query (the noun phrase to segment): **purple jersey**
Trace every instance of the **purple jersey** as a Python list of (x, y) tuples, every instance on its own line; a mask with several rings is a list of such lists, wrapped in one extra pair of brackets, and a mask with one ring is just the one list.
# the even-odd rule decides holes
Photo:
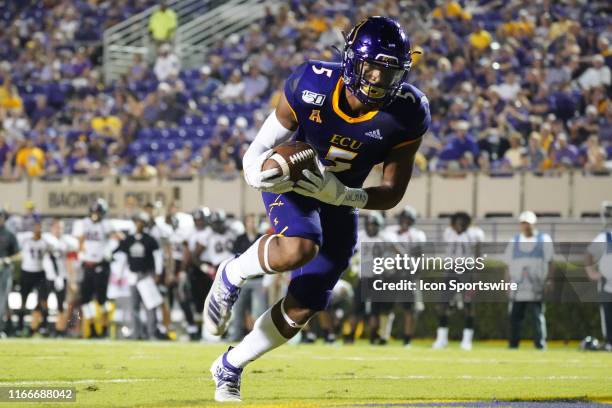
[[(288, 79), (285, 86), (285, 94), (299, 125), (296, 139), (310, 143), (323, 161), (347, 186), (358, 187), (362, 185), (373, 166), (385, 160), (391, 150), (418, 141), (427, 130), (430, 122), (429, 108), (426, 97), (416, 88), (408, 84), (403, 84), (394, 101), (379, 111), (371, 112), (357, 118), (348, 117), (339, 107), (339, 100), (343, 85), (341, 64), (312, 61), (301, 65)], [(299, 237), (311, 240), (320, 247), (316, 257), (304, 266), (293, 271), (288, 290), (301, 305), (316, 310), (322, 310), (327, 307), (334, 286), (343, 272), (348, 266), (357, 241), (358, 210), (347, 206), (333, 206), (293, 192), (277, 194), (263, 192), (263, 198), (270, 221), (277, 234), (289, 237)]]
[(349, 187), (360, 187), (374, 166), (384, 161), (392, 149), (404, 146), (420, 139), (430, 126), (430, 114), (427, 98), (419, 89), (407, 83), (402, 85), (393, 102), (379, 110), (370, 112), (359, 117), (350, 117), (341, 110), (339, 101), (343, 86), (341, 64), (321, 61), (308, 61), (295, 70), (286, 82), (284, 92), (299, 125), (296, 139), (311, 144), (316, 150), (323, 163), (332, 171), (336, 172), (339, 179)]

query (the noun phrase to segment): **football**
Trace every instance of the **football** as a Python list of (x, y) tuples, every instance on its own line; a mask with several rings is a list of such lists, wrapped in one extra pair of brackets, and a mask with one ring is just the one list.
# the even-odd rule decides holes
[(299, 141), (289, 141), (281, 144), (274, 148), (274, 152), (271, 157), (266, 160), (262, 166), (262, 170), (268, 170), (277, 167), (281, 169), (283, 175), (289, 175), (291, 181), (296, 182), (303, 178), (302, 171), (306, 169), (313, 171), (317, 169), (316, 158), (316, 151), (310, 144)]

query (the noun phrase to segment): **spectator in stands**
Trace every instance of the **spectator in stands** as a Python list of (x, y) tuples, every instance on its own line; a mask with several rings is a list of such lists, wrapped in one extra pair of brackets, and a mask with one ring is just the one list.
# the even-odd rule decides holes
[(522, 167), (522, 162), (521, 158), (523, 151), (521, 144), (522, 139), (521, 136), (518, 132), (511, 134), (509, 141), (510, 143), (510, 148), (505, 152), (504, 157), (509, 163), (512, 168), (518, 168)]
[(499, 85), (495, 85), (491, 88), (505, 101), (511, 101), (515, 100), (521, 88), (521, 86), (515, 73), (512, 71), (505, 75), (503, 83)]
[(595, 135), (599, 134), (599, 119), (597, 109), (594, 105), (588, 105), (585, 110), (586, 115), (570, 120), (568, 124), (570, 135), (570, 142), (575, 145), (578, 146), (582, 145), (590, 135)]
[(179, 103), (177, 94), (167, 82), (161, 82), (158, 88), (158, 93), (160, 97), (159, 101), (161, 102), (157, 111), (157, 115), (156, 120), (165, 123), (166, 127), (176, 123), (185, 115), (185, 108)]
[(45, 155), (45, 160), (44, 177), (59, 176), (63, 175), (65, 169), (64, 158), (59, 151), (47, 151)]
[(148, 69), (146, 65), (143, 61), (143, 57), (142, 54), (136, 53), (133, 57), (133, 61), (128, 71), (128, 80), (135, 83), (144, 80), (148, 73)]
[(41, 149), (35, 145), (33, 139), (26, 139), (25, 142), (22, 142), (22, 146), (17, 151), (15, 160), (18, 172), (18, 175), (26, 175), (29, 177), (36, 177), (43, 174), (45, 162), (45, 155), (42, 149)]
[(12, 84), (12, 80), (10, 74), (6, 73), (8, 74), (3, 75), (3, 83), (0, 87), (0, 113), (4, 110), (11, 110), (15, 109), (19, 110), (23, 107), (23, 103), (21, 98), (18, 92), (16, 87)]
[(608, 169), (606, 167), (606, 159), (607, 157), (605, 149), (600, 145), (598, 137), (595, 135), (591, 135), (588, 139), (584, 148), (579, 157), (579, 161), (583, 166), (586, 171), (597, 174), (607, 173)]
[(199, 79), (195, 87), (197, 91), (198, 96), (208, 98), (212, 97), (215, 93), (222, 85), (221, 81), (211, 75), (212, 71), (209, 65), (205, 65), (201, 67)]
[(172, 153), (172, 156), (170, 160), (167, 164), (169, 172), (168, 175), (174, 178), (182, 178), (191, 176), (193, 174), (193, 170), (190, 164), (189, 157), (185, 156), (181, 150), (177, 150)]
[(206, 175), (210, 173), (215, 169), (218, 168), (217, 159), (213, 156), (211, 147), (205, 144), (200, 150), (199, 154), (191, 161), (191, 165), (194, 170), (200, 175)]
[(585, 71), (578, 79), (579, 85), (585, 90), (589, 90), (596, 87), (604, 86), (609, 87), (611, 84), (611, 72), (609, 67), (605, 65), (605, 61), (603, 55), (597, 55), (592, 58), (592, 66)]
[(99, 135), (103, 137), (116, 140), (119, 138), (123, 125), (122, 121), (120, 120), (118, 116), (110, 114), (105, 114), (100, 112), (100, 113), (93, 117), (90, 123), (91, 129)]
[(78, 141), (75, 145), (67, 160), (67, 164), (69, 169), (72, 174), (87, 174), (90, 170), (92, 163), (88, 156), (88, 148), (87, 144), (83, 141)]
[(268, 79), (263, 75), (261, 73), (259, 68), (257, 64), (252, 64), (249, 69), (248, 75), (244, 79), (244, 101), (249, 102), (259, 100), (264, 94), (267, 90), (269, 83)]
[(578, 150), (575, 146), (568, 143), (567, 136), (565, 133), (558, 134), (555, 149), (554, 163), (556, 167), (562, 167), (571, 168), (575, 167), (578, 162)]
[(159, 9), (152, 14), (149, 21), (149, 31), (152, 38), (155, 42), (160, 43), (169, 42), (174, 36), (178, 23), (176, 13), (166, 5), (166, 1), (160, 1), (159, 5)]
[(492, 37), (490, 33), (484, 29), (484, 23), (478, 23), (475, 30), (469, 35), (469, 42), (473, 49), (477, 51), (477, 55), (482, 54), (490, 45), (492, 41)]
[(219, 95), (220, 99), (225, 102), (236, 102), (243, 99), (244, 96), (245, 86), (240, 70), (234, 69), (229, 79), (228, 83), (223, 86)]
[(9, 142), (13, 143), (24, 140), (25, 135), (30, 129), (30, 121), (23, 115), (23, 110), (16, 108), (5, 111), (3, 115), (0, 111), (0, 116), (2, 119), (2, 126), (5, 131), (5, 134)]
[(479, 154), (479, 148), (476, 142), (472, 136), (468, 134), (469, 124), (467, 121), (459, 120), (454, 126), (454, 135), (450, 138), (450, 142), (443, 149), (439, 156), (441, 160), (449, 161), (458, 160), (464, 156), (465, 152), (470, 152), (475, 159)]
[(164, 43), (159, 47), (159, 51), (154, 67), (154, 73), (158, 81), (164, 81), (170, 76), (172, 72), (176, 72), (180, 71), (180, 62), (178, 58), (172, 51), (171, 47), (168, 43)]
[(232, 157), (230, 151), (226, 148), (222, 148), (219, 153), (219, 158), (217, 163), (217, 167), (213, 171), (216, 177), (222, 180), (229, 180), (234, 179), (238, 177), (238, 173), (235, 160)]
[(148, 159), (145, 155), (141, 155), (137, 160), (136, 166), (134, 168), (131, 174), (133, 178), (145, 180), (148, 180), (157, 176), (157, 169), (149, 164)]
[(541, 147), (541, 138), (540, 134), (536, 132), (532, 132), (530, 135), (526, 152), (529, 157), (530, 169), (533, 170), (539, 170), (545, 158), (544, 152)]
[(47, 101), (47, 96), (43, 94), (36, 95), (36, 108), (33, 112), (31, 116), (31, 125), (35, 127), (39, 120), (43, 118), (49, 119), (55, 114), (55, 110), (48, 106)]

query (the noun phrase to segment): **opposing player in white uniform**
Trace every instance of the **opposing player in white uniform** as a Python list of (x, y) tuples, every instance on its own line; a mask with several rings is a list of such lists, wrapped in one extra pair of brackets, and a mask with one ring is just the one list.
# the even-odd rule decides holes
[(216, 210), (211, 214), (210, 224), (211, 230), (206, 243), (206, 248), (202, 255), (202, 260), (210, 265), (215, 272), (220, 263), (233, 255), (233, 246), (236, 239), (236, 235), (233, 229), (230, 228), (225, 212), (221, 210)]
[[(351, 321), (352, 335), (354, 340), (356, 325), (360, 319), (368, 315), (369, 339), (371, 344), (385, 345), (389, 340), (394, 317), (393, 310), (394, 302), (375, 302), (365, 301), (361, 296), (361, 288), (363, 277), (358, 280), (358, 286), (355, 292), (355, 307)], [(358, 259), (372, 259), (376, 257), (384, 256), (386, 249), (385, 245), (376, 245), (379, 244), (392, 242), (392, 238), (387, 235), (384, 230), (385, 222), (384, 218), (380, 212), (376, 211), (371, 211), (367, 216), (365, 220), (365, 228), (358, 231), (357, 255)], [(361, 267), (360, 262), (357, 262), (356, 266), (359, 271)], [(366, 242), (370, 245), (361, 245)]]
[[(116, 234), (110, 221), (104, 218), (108, 210), (108, 206), (105, 200), (99, 198), (90, 208), (89, 216), (85, 218), (79, 223), (75, 224), (73, 234), (79, 241), (79, 257), (83, 271), (83, 280), (81, 286), (81, 298), (83, 333), (83, 337), (89, 337), (93, 335), (104, 337), (107, 333), (108, 315), (111, 306), (107, 304), (107, 291), (110, 273), (110, 265), (109, 261), (112, 257), (109, 242)], [(98, 324), (94, 324), (94, 319), (97, 315), (98, 305), (102, 310)]]
[(170, 308), (170, 284), (173, 280), (173, 269), (171, 266), (171, 246), (169, 240), (172, 231), (172, 227), (166, 223), (165, 218), (161, 213), (162, 206), (161, 202), (153, 203), (149, 202), (144, 205), (144, 212), (148, 215), (149, 220), (145, 226), (144, 231), (156, 240), (162, 255), (162, 259), (163, 271), (161, 276), (157, 277), (157, 287), (163, 298), (163, 302), (157, 311), (159, 315), (157, 321), (157, 333), (158, 339), (170, 339), (169, 335), (169, 331), (171, 323)]
[(185, 251), (188, 251), (188, 240), (192, 233), (194, 228), (181, 226), (179, 219), (174, 212), (170, 211), (166, 216), (166, 224), (169, 228), (168, 240), (170, 247), (170, 258), (169, 262), (163, 262), (166, 266), (166, 271), (170, 271), (172, 278), (171, 283), (168, 288), (169, 292), (169, 304), (172, 309), (173, 299), (177, 300), (185, 318), (186, 330), (189, 336), (193, 340), (198, 340), (197, 334), (198, 328), (194, 319), (194, 313), (191, 302), (190, 286), (184, 258)]
[(74, 261), (79, 248), (79, 241), (71, 235), (63, 233), (65, 230), (64, 223), (61, 219), (57, 218), (52, 221), (49, 234), (44, 234), (45, 238), (51, 243), (52, 249), (43, 259), (43, 263), (47, 278), (50, 291), (55, 294), (57, 302), (57, 315), (55, 329), (56, 336), (61, 337), (65, 336), (67, 324), (67, 314), (65, 310), (65, 304), (68, 285), (68, 278), (74, 282)]
[(204, 256), (212, 230), (210, 226), (211, 210), (206, 207), (196, 209), (192, 214), (195, 228), (190, 234), (187, 240), (187, 244), (183, 259), (184, 267), (188, 276), (190, 302), (193, 306), (194, 314), (194, 318), (199, 332), (194, 337), (201, 338), (201, 330), (202, 314), (204, 306), (205, 295), (209, 290), (212, 283), (212, 279), (208, 273), (208, 264), (204, 264)]
[[(448, 242), (446, 256), (455, 257), (478, 257), (480, 253), (480, 245), (485, 239), (484, 231), (478, 227), (471, 226), (472, 219), (470, 215), (464, 212), (457, 212), (450, 217), (450, 226), (445, 229), (443, 237), (444, 242)], [(435, 342), (432, 347), (436, 349), (445, 348), (448, 344), (448, 319), (451, 305), (456, 305), (458, 309), (463, 309), (465, 318), (461, 344), (462, 350), (471, 350), (474, 331), (474, 308), (471, 302), (471, 292), (462, 292), (457, 300), (456, 292), (446, 292), (439, 307), (438, 325)], [(453, 271), (448, 273), (447, 279), (468, 280), (472, 278), (470, 273), (457, 274)]]
[(607, 351), (612, 351), (612, 202), (602, 202), (601, 216), (604, 227), (604, 231), (597, 235), (588, 248), (585, 265), (587, 274), (590, 279), (597, 282), (600, 301), (600, 308), (602, 331), (605, 340), (604, 349)]
[(47, 306), (48, 286), (43, 264), (43, 257), (52, 251), (52, 245), (47, 236), (43, 236), (42, 231), (41, 219), (37, 216), (34, 221), (33, 227), (32, 231), (19, 233), (17, 236), (22, 252), (22, 258), (20, 282), (21, 308), (19, 315), (19, 321), (18, 330), (23, 333), (24, 327), (24, 319), (26, 312), (26, 305), (28, 296), (33, 290), (37, 291), (38, 300), (31, 317), (30, 334), (39, 331), (45, 335), (47, 329), (45, 325), (48, 312)]
[[(422, 252), (422, 248), (426, 241), (426, 233), (414, 226), (418, 217), (417, 211), (412, 206), (406, 206), (398, 215), (398, 225), (389, 226), (386, 230), (387, 237), (397, 245), (396, 253), (407, 253), (413, 256), (419, 256)], [(413, 291), (411, 294), (413, 298), (411, 302), (402, 302), (401, 304), (404, 310), (404, 346), (409, 347), (414, 333), (418, 314), (424, 310), (424, 307), (420, 291)]]

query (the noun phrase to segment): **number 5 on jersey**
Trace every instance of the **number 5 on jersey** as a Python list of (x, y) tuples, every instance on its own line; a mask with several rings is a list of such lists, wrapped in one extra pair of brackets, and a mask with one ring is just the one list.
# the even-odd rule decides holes
[(353, 160), (358, 154), (335, 146), (330, 146), (325, 159), (333, 162), (335, 164), (332, 166), (326, 166), (327, 170), (334, 172), (340, 172), (345, 171), (350, 169), (352, 165), (347, 161)]

